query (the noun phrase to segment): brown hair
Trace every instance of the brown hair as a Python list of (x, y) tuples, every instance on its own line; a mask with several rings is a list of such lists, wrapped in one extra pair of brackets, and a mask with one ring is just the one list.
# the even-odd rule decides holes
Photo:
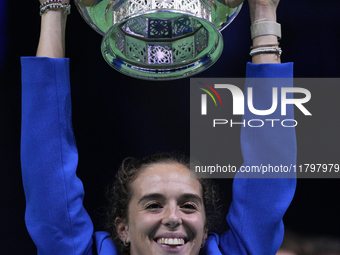
[[(121, 255), (129, 255), (129, 247), (124, 246), (120, 240), (116, 231), (115, 219), (118, 217), (122, 219), (127, 219), (128, 215), (128, 208), (130, 200), (132, 196), (132, 191), (130, 188), (130, 184), (135, 180), (142, 169), (151, 165), (159, 163), (175, 163), (180, 164), (190, 169), (190, 161), (188, 157), (172, 153), (160, 153), (142, 159), (140, 160), (132, 158), (128, 158), (123, 161), (121, 166), (117, 172), (113, 184), (109, 186), (107, 194), (108, 202), (106, 230), (110, 233), (112, 239), (115, 240), (120, 249)], [(208, 179), (200, 179), (196, 179), (201, 183), (207, 222), (206, 223), (209, 230), (210, 230), (215, 220), (220, 217), (220, 209), (217, 203), (219, 200), (217, 185), (213, 183)]]

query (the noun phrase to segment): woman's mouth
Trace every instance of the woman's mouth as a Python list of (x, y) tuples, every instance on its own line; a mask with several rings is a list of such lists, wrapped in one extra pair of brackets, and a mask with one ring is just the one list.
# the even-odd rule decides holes
[(158, 238), (157, 241), (157, 243), (162, 244), (170, 245), (174, 246), (178, 246), (186, 244), (185, 243), (185, 242), (183, 238)]

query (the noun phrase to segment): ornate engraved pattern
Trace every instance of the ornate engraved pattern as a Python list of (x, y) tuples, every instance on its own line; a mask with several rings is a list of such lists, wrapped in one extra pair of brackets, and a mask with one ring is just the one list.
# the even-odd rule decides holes
[(150, 17), (148, 27), (148, 38), (172, 38), (172, 23), (171, 19), (151, 19)]
[(146, 33), (146, 18), (142, 17), (137, 17), (127, 21), (123, 26), (122, 28), (125, 32), (133, 35), (145, 37)]
[(174, 20), (173, 31), (174, 36), (181, 36), (186, 34), (191, 33), (193, 32), (192, 19), (191, 17), (181, 17)]
[(129, 1), (127, 1), (123, 3), (117, 10), (113, 12), (113, 24), (115, 24), (129, 15), (128, 14)]
[(173, 62), (176, 63), (185, 62), (186, 60), (190, 60), (193, 59), (194, 55), (193, 44), (192, 42), (186, 42), (178, 44), (176, 45), (174, 42), (173, 55)]
[(202, 52), (208, 45), (209, 35), (207, 30), (203, 27), (195, 34), (195, 54), (196, 56)]
[(148, 48), (148, 52), (149, 58), (148, 60), (149, 64), (172, 64), (172, 52), (169, 46), (165, 45), (164, 46), (160, 45), (156, 45), (156, 46), (149, 45)]
[(149, 0), (130, 0), (126, 2), (130, 3), (127, 5), (129, 6), (128, 13), (129, 15), (141, 12), (144, 12), (151, 9), (151, 1)]
[(113, 11), (113, 25), (125, 18), (133, 14), (144, 12), (149, 10), (166, 9), (170, 9), (177, 10), (186, 11), (198, 17), (211, 21), (211, 7), (207, 5), (202, 3), (201, 0), (127, 0), (122, 4), (116, 8), (118, 9)]
[(155, 9), (174, 9), (175, 7), (176, 0), (153, 0), (152, 3), (152, 8)]
[(146, 45), (142, 41), (134, 39), (135, 38), (130, 37), (126, 37), (126, 57), (132, 60), (143, 62), (145, 63), (146, 61)]
[(188, 11), (188, 12), (196, 14), (200, 14), (200, 8), (202, 8), (203, 7), (200, 1), (198, 0), (180, 0), (182, 1), (178, 1), (179, 6), (178, 6), (180, 10), (184, 11)]
[[(122, 25), (121, 30), (118, 30), (115, 39), (115, 45), (125, 56), (129, 61), (136, 61), (152, 65), (170, 65), (174, 63), (183, 63), (191, 61), (208, 47), (209, 37), (207, 29), (202, 25), (200, 21), (184, 14), (183, 16), (178, 16), (174, 19), (139, 16), (129, 19)], [(203, 13), (207, 13), (207, 6), (199, 0), (128, 0), (121, 5), (119, 10), (115, 11), (115, 21), (120, 15), (122, 19), (127, 17), (133, 13), (142, 12), (151, 9), (177, 9), (189, 12), (199, 16)], [(172, 38), (178, 38), (167, 42), (163, 41)]]
[[(184, 63), (192, 60), (195, 58), (208, 47), (209, 37), (207, 29), (199, 23), (195, 22), (189, 17), (182, 17), (176, 20), (173, 30), (171, 27), (171, 20), (161, 19), (149, 19), (148, 25), (150, 25), (149, 38), (156, 38), (153, 42), (145, 39), (139, 39), (135, 36), (135, 32), (141, 33), (141, 27), (144, 33), (149, 27), (145, 28), (142, 24), (138, 24), (139, 16), (135, 19), (129, 20), (122, 28), (123, 30), (118, 31), (115, 40), (116, 47), (131, 61), (137, 61), (150, 64), (151, 65), (158, 64), (162, 64), (166, 65), (176, 63)], [(182, 38), (169, 42), (160, 42), (154, 43), (158, 40), (157, 38), (170, 38), (173, 31), (177, 33), (177, 36), (185, 34)], [(192, 30), (196, 30), (197, 32), (193, 34)]]
[(116, 36), (115, 43), (116, 46), (119, 50), (121, 52), (124, 54), (125, 54), (125, 38), (124, 34), (120, 31), (118, 31)]

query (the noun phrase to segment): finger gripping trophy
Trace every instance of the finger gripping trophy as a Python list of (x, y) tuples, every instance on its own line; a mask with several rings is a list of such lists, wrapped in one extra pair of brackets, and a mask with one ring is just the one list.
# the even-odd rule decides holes
[(82, 16), (89, 25), (99, 33), (104, 36), (101, 45), (101, 51), (106, 62), (115, 69), (127, 75), (137, 78), (148, 80), (167, 80), (183, 78), (196, 74), (206, 69), (216, 62), (223, 50), (223, 38), (220, 32), (235, 18), (241, 7), (230, 8), (221, 0), (90, 0), (74, 0)]

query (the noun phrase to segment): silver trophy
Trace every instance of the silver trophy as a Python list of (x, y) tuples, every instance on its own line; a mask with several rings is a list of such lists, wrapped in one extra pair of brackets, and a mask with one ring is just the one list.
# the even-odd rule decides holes
[(223, 38), (220, 32), (235, 18), (241, 7), (230, 8), (221, 0), (89, 0), (75, 0), (78, 9), (82, 16), (89, 25), (99, 33), (104, 36), (101, 45), (101, 51), (108, 64), (120, 72), (132, 77), (149, 80), (167, 80), (183, 78), (196, 74), (206, 69), (216, 62), (223, 50)]

